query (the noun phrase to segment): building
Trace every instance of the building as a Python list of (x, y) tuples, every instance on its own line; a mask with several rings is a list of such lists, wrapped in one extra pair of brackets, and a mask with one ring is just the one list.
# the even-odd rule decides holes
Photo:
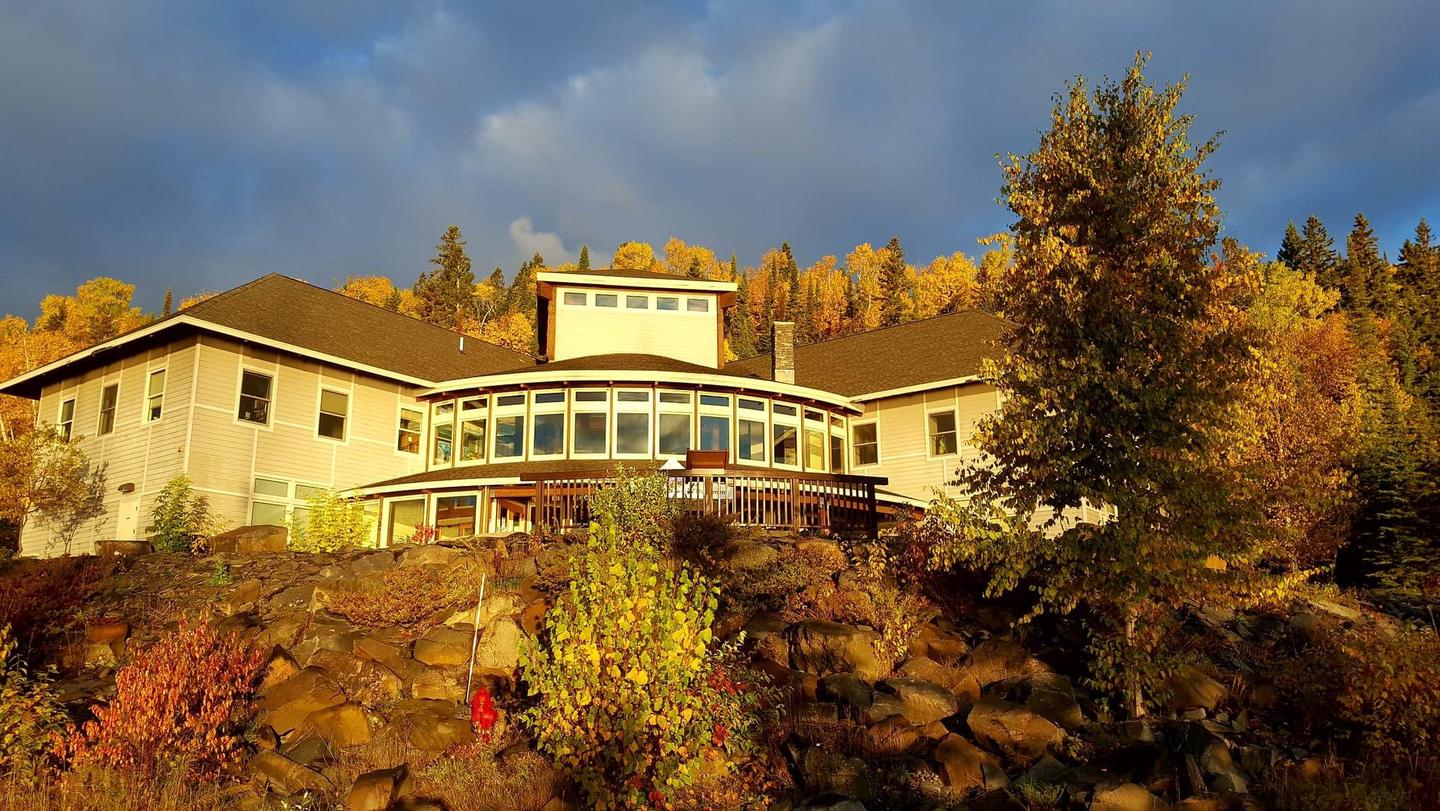
[[(676, 494), (755, 524), (830, 530), (924, 504), (972, 451), (968, 441), (977, 419), (997, 406), (997, 394), (978, 374), (1004, 322), (974, 310), (796, 347), (787, 324), (777, 325), (774, 355), (725, 362), (724, 312), (734, 301), (735, 284), (638, 271), (592, 271), (537, 274), (537, 357), (481, 342), (284, 276), (268, 275), (168, 317), (0, 384), (0, 392), (39, 400), (39, 413), (107, 469), (106, 513), (71, 540), (71, 552), (88, 552), (99, 539), (145, 537), (152, 500), (168, 479), (183, 472), (231, 524), (284, 524), (305, 514), (307, 497), (331, 489), (360, 494), (373, 517), (379, 544), (409, 539), (423, 524), (443, 537), (504, 532), (583, 521), (583, 495), (617, 466), (676, 469)], [(60, 541), (39, 521), (31, 521), (20, 540), (23, 554), (58, 554)]]

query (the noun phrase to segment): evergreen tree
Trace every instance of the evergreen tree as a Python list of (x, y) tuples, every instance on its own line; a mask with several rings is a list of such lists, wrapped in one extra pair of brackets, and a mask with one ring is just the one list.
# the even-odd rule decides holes
[(881, 268), (880, 277), (880, 293), (881, 297), (880, 326), (893, 326), (902, 323), (905, 319), (904, 293), (906, 264), (903, 249), (897, 236), (892, 238), (886, 246), (887, 253)]
[(421, 318), (430, 323), (449, 328), (457, 327), (462, 315), (468, 311), (474, 295), (475, 279), (459, 226), (451, 225), (441, 238), (436, 255), (428, 261), (437, 267), (431, 271), (421, 273), (413, 288)]
[(1321, 221), (1312, 214), (1307, 218), (1292, 267), (1311, 276), (1316, 283), (1332, 290), (1338, 290), (1340, 286), (1337, 271), (1339, 260), (1334, 248), (1333, 241)]
[(726, 335), (731, 352), (738, 358), (750, 357), (758, 353), (756, 331), (748, 310), (748, 285), (745, 277), (740, 277), (737, 282), (736, 303), (726, 312)]
[(691, 262), (687, 271), (687, 277), (694, 279), (699, 279), (703, 278), (703, 274), (698, 256), (692, 258)]
[(1440, 248), (1433, 244), (1431, 229), (1423, 217), (1417, 225), (1414, 238), (1406, 240), (1399, 253), (1400, 263), (1396, 270), (1397, 304), (1396, 344), (1404, 349), (1405, 357), (1401, 360), (1402, 378), (1408, 390), (1425, 399), (1440, 415)]
[(784, 241), (780, 249), (783, 259), (780, 278), (772, 281), (771, 290), (776, 289), (781, 282), (785, 283), (787, 292), (784, 309), (777, 307), (772, 320), (793, 320), (798, 294), (798, 266), (789, 243)]
[(728, 279), (731, 281), (737, 281), (740, 279), (740, 275), (738, 271), (738, 263), (736, 254), (732, 252), (729, 265), (729, 275)]
[(162, 307), (162, 317), (169, 316), (173, 311), (173, 288), (167, 288)]
[(536, 274), (545, 267), (543, 257), (537, 252), (528, 260), (522, 263), (513, 280), (507, 295), (508, 305), (507, 311), (521, 313), (533, 319), (536, 306)]
[(586, 272), (590, 270), (590, 260), (588, 248), (588, 244), (583, 244), (581, 248), (576, 268), (578, 272)]
[(792, 319), (795, 324), (795, 339), (798, 344), (810, 343), (815, 340), (813, 289), (812, 284), (802, 283), (797, 275), (795, 284), (792, 289), (795, 304), (792, 313)]
[(843, 331), (847, 333), (855, 330), (855, 325), (860, 323), (863, 307), (862, 292), (858, 282), (847, 270), (845, 279), (846, 285), (845, 318), (845, 327)]
[(1366, 217), (1362, 213), (1356, 215), (1353, 229), (1347, 238), (1344, 268), (1340, 281), (1343, 305), (1352, 312), (1372, 314), (1387, 318), (1394, 310), (1394, 293), (1389, 264), (1380, 253), (1375, 235)]
[[(1222, 215), (1213, 197), (1218, 184), (1203, 167), (1217, 142), (1191, 143), (1188, 117), (1175, 112), (1185, 84), (1154, 88), (1143, 77), (1144, 57), (1139, 56), (1120, 83), (1105, 82), (1093, 91), (1080, 79), (1055, 101), (1051, 126), (1034, 152), (1006, 160), (1004, 194), (1014, 215), (1015, 271), (997, 279), (1012, 327), (1004, 336), (995, 380), (1002, 404), (975, 434), (984, 462), (961, 471), (970, 498), (937, 504), (959, 536), (936, 550), (943, 557), (992, 568), (991, 593), (1026, 587), (1042, 612), (1086, 609), (1091, 636), (1092, 682), (1123, 697), (1128, 713), (1140, 714), (1148, 687), (1162, 683), (1167, 668), (1159, 645), (1172, 606), (1222, 593), (1232, 576), (1204, 566), (1208, 557), (1246, 561), (1256, 548), (1264, 521), (1243, 475), (1226, 455), (1231, 406), (1242, 394), (1253, 367), (1250, 335), (1232, 293), (1254, 269), (1254, 262), (1212, 261)], [(1065, 514), (1087, 504), (1114, 508), (1107, 521), (1074, 523)]]
[(1287, 225), (1276, 259), (1294, 270), (1299, 268), (1298, 262), (1302, 248), (1302, 238), (1293, 221), (1289, 221)]

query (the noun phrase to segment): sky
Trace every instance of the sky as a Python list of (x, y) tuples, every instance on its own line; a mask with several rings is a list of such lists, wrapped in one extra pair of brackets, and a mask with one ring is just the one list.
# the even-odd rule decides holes
[(1196, 140), (1223, 129), (1221, 148), (1211, 161), (1229, 234), (1272, 255), (1287, 221), (1320, 215), (1340, 245), (1357, 210), (1369, 216), (1391, 257), (1422, 215), (1440, 221), (1440, 36), (1433, 2), (1422, 0), (1227, 2), (738, 2), (430, 2), (263, 0), (229, 3), (0, 0), (0, 311), (34, 316), (40, 297), (102, 274), (137, 283), (137, 303), (156, 311), (167, 287), (181, 297), (279, 272), (328, 286), (350, 275), (384, 274), (408, 284), (424, 267), (446, 225), (461, 226), (478, 276), (540, 252), (551, 263), (569, 260), (587, 243), (598, 267), (622, 241), (682, 238), (753, 265), (767, 248), (788, 240), (802, 263), (899, 235), (912, 262), (978, 246), (975, 239), (1008, 227), (996, 154), (1033, 149), (1056, 94), (1078, 75), (1120, 77), (1138, 49), (1153, 52), (1147, 76), (1160, 83), (1191, 75), (1182, 110), (1193, 115)]

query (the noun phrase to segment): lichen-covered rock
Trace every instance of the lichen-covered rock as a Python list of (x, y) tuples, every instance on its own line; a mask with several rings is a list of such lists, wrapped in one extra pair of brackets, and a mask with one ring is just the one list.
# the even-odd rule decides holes
[(351, 746), (368, 742), (372, 736), (369, 721), (363, 709), (358, 703), (348, 702), (318, 711), (309, 716), (305, 723), (307, 728), (336, 748)]
[(409, 741), (412, 746), (428, 752), (442, 752), (456, 745), (468, 743), (474, 740), (474, 733), (469, 720), (423, 712), (409, 716), (410, 727)]
[(961, 666), (982, 688), (1001, 681), (1049, 671), (1048, 667), (1031, 656), (1022, 645), (1013, 640), (991, 639), (976, 646)]
[(376, 707), (392, 701), (400, 697), (402, 690), (401, 679), (385, 666), (348, 654), (326, 649), (316, 650), (307, 662), (307, 666), (321, 669), (337, 683), (348, 697), (367, 707)]
[(917, 629), (911, 641), (910, 656), (924, 656), (942, 664), (953, 664), (970, 652), (970, 646), (960, 635), (940, 628), (933, 624), (928, 623)]
[(236, 528), (216, 535), (210, 541), (211, 550), (215, 553), (277, 553), (286, 551), (288, 532), (285, 527), (272, 525), (250, 525)]
[(407, 767), (403, 764), (394, 768), (377, 770), (364, 773), (358, 777), (346, 797), (345, 804), (346, 811), (383, 811), (413, 790), (413, 782), (409, 776)]
[(519, 648), (523, 633), (515, 622), (507, 617), (502, 617), (495, 620), (481, 632), (475, 654), (474, 668), (477, 675), (491, 675), (509, 678), (514, 674), (519, 664)]
[(420, 639), (415, 642), (413, 655), (416, 660), (424, 664), (434, 666), (460, 665), (468, 663), (472, 641), (472, 634), (443, 627), (437, 627), (430, 630)]
[(1057, 725), (1033, 711), (992, 696), (986, 696), (974, 705), (967, 716), (967, 724), (979, 742), (1023, 759), (1034, 759), (1059, 746), (1065, 738), (1065, 732)]
[(319, 773), (289, 759), (275, 751), (261, 750), (249, 761), (249, 770), (280, 794), (287, 797), (306, 790), (324, 793), (332, 790), (333, 786), (330, 780)]
[(999, 759), (994, 755), (981, 749), (970, 741), (956, 734), (949, 734), (936, 747), (931, 756), (940, 767), (948, 785), (953, 792), (962, 794), (978, 789), (990, 789), (1003, 788), (1009, 783)]
[(790, 626), (784, 634), (789, 650), (792, 668), (822, 676), (837, 673), (852, 673), (864, 681), (872, 683), (885, 677), (890, 669), (874, 649), (877, 635), (874, 631), (822, 620), (807, 620)]
[(980, 697), (980, 685), (971, 673), (962, 669), (945, 665), (925, 656), (918, 656), (906, 661), (899, 669), (900, 673), (907, 677), (921, 680), (942, 686), (954, 694), (961, 705), (969, 705)]
[(940, 720), (954, 714), (957, 710), (957, 702), (954, 694), (942, 686), (918, 679), (908, 678), (893, 678), (882, 682), (881, 687), (899, 698), (901, 702), (901, 714), (914, 725), (921, 726)]
[(335, 681), (317, 669), (305, 669), (265, 692), (260, 702), (261, 720), (283, 736), (300, 727), (312, 713), (343, 703), (347, 699)]

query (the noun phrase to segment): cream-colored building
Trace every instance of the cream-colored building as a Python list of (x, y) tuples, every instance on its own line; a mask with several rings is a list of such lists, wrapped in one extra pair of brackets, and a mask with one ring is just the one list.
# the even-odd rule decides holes
[[(734, 301), (735, 284), (638, 271), (594, 271), (537, 275), (538, 357), (494, 346), (281, 275), (266, 276), (140, 329), (0, 384), (0, 392), (39, 399), (40, 417), (71, 437), (106, 473), (105, 513), (69, 540), (68, 552), (88, 552), (97, 540), (145, 538), (154, 496), (171, 477), (184, 472), (230, 524), (284, 524), (303, 517), (308, 496), (329, 489), (365, 497), (378, 543), (404, 542), (418, 532), (446, 537), (503, 532), (584, 521), (583, 494), (618, 465), (674, 469), (676, 496), (747, 522), (825, 531), (874, 528), (877, 513), (922, 506), (966, 458), (974, 423), (997, 404), (995, 392), (977, 374), (1003, 324), (991, 315), (969, 311), (793, 348), (791, 353), (725, 362), (724, 314)], [(66, 541), (32, 519), (20, 539), (24, 555), (67, 552)]]

